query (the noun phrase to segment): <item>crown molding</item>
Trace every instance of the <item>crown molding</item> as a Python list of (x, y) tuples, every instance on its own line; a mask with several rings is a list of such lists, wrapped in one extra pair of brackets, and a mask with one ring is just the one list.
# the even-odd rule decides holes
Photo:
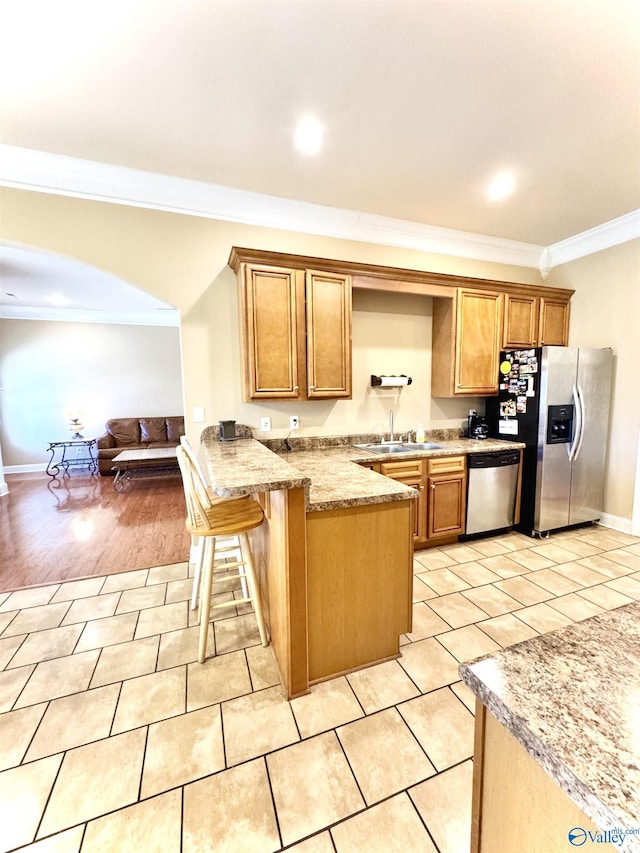
[(526, 267), (537, 268), (543, 246), (449, 229), (355, 211), (291, 200), (203, 182), (6, 145), (0, 145), (0, 184), (9, 187), (147, 208), (251, 225), (312, 234)]
[(636, 211), (548, 247), (535, 244), (444, 228), (356, 211), (298, 201), (207, 183), (8, 145), (0, 143), (0, 185), (15, 188), (138, 207), (263, 227), (409, 249), (470, 259), (540, 269), (544, 278), (553, 267), (640, 236), (640, 211)]
[(145, 326), (179, 327), (179, 311), (175, 309), (166, 309), (142, 312), (126, 312), (49, 307), (14, 306), (0, 305), (0, 319), (38, 320), (83, 323), (119, 324)]
[(551, 268), (595, 253), (634, 239), (640, 238), (640, 210), (636, 210), (575, 235), (569, 238), (546, 247), (540, 261), (540, 268), (544, 278)]

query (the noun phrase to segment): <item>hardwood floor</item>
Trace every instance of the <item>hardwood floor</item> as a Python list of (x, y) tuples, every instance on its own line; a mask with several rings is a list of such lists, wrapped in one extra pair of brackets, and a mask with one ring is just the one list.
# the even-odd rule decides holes
[(133, 480), (121, 494), (113, 490), (113, 479), (74, 472), (70, 477), (53, 479), (43, 473), (6, 475), (10, 493), (0, 499), (0, 592), (47, 583), (182, 562), (188, 559), (189, 539), (185, 526), (184, 494), (179, 476)]

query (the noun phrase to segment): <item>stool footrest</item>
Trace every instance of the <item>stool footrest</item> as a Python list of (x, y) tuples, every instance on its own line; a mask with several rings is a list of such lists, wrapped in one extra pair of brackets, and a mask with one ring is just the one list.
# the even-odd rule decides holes
[(225, 602), (210, 605), (210, 609), (218, 609), (250, 603), (253, 604), (253, 598), (244, 598), (242, 599), (236, 599)]
[(244, 573), (234, 573), (232, 574), (227, 574), (223, 577), (214, 577), (212, 581), (213, 584), (222, 583), (229, 580), (246, 578), (248, 576)]

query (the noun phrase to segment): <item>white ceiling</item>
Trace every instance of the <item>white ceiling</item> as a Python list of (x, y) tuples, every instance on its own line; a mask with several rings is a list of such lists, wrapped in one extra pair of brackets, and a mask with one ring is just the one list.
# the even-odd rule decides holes
[[(0, 0), (0, 142), (11, 145), (423, 224), (547, 246), (640, 208), (640, 2), (636, 0), (188, 0), (114, 0), (100, 4), (77, 0)], [(311, 111), (325, 124), (325, 147), (314, 160), (295, 152), (290, 141), (297, 118)], [(518, 182), (513, 196), (500, 203), (486, 201), (486, 188), (496, 170), (512, 168)]]
[(174, 326), (179, 324), (178, 311), (166, 303), (101, 270), (68, 258), (29, 248), (0, 244), (0, 318), (15, 319), (39, 319), (90, 322), (108, 322)]

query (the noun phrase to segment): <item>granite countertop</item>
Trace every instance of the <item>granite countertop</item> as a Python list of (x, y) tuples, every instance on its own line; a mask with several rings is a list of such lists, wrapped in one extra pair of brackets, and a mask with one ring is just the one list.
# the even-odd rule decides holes
[(222, 442), (216, 439), (208, 439), (202, 442), (206, 456), (209, 479), (215, 494), (226, 497), (235, 497), (248, 494), (283, 489), (304, 488), (307, 492), (310, 484), (309, 478), (303, 475), (286, 461), (254, 439), (244, 438), (233, 441)]
[(348, 446), (343, 446), (289, 453), (284, 457), (293, 468), (309, 477), (310, 485), (307, 506), (307, 511), (317, 511), (357, 505), (383, 503), (399, 500), (416, 499), (419, 493), (411, 487), (353, 463), (363, 459), (362, 451)]
[(247, 437), (225, 443), (208, 435), (203, 440), (210, 480), (216, 495), (232, 497), (248, 493), (301, 487), (305, 489), (307, 511), (318, 511), (342, 507), (415, 499), (418, 493), (413, 488), (353, 463), (360, 462), (389, 462), (417, 458), (458, 455), (524, 447), (521, 443), (492, 439), (478, 441), (466, 438), (444, 438), (430, 436), (428, 440), (437, 442), (441, 447), (431, 450), (418, 449), (395, 454), (382, 454), (355, 447), (354, 443), (372, 443), (380, 441), (380, 436), (364, 435), (294, 439), (290, 440), (291, 451), (283, 450), (284, 440), (274, 440), (264, 443)]
[(634, 603), (515, 645), (500, 652), (460, 666), (460, 676), (480, 700), (600, 829), (637, 830), (625, 838), (624, 851), (640, 850), (640, 601)]
[(276, 454), (254, 439), (242, 439), (232, 442), (204, 441), (209, 479), (216, 495), (235, 497), (243, 494), (304, 487), (307, 512), (342, 507), (417, 498), (416, 490), (352, 463), (362, 457), (357, 450), (348, 446), (281, 454)]

